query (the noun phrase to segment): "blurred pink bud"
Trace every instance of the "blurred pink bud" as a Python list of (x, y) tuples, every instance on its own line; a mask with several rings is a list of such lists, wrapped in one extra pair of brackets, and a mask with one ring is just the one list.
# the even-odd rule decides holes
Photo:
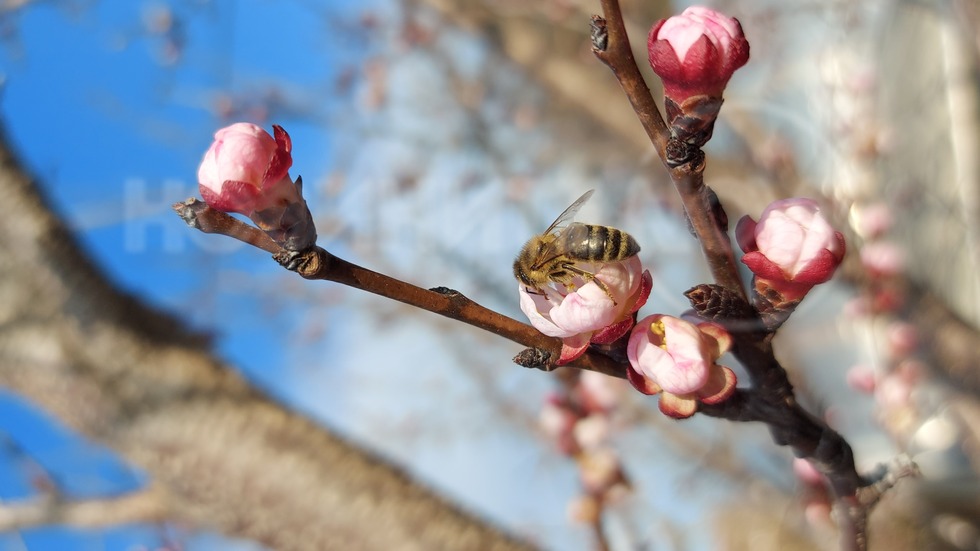
[(911, 403), (912, 387), (905, 382), (895, 378), (890, 377), (886, 377), (877, 385), (875, 393), (875, 399), (880, 407), (886, 410), (908, 407)]
[(586, 450), (597, 449), (608, 440), (611, 429), (609, 421), (606, 416), (599, 414), (593, 414), (578, 420), (575, 424), (573, 431), (574, 438), (580, 448)]
[(294, 182), (289, 176), (288, 171), (292, 163), (290, 137), (282, 127), (274, 125), (275, 139), (260, 127), (250, 123), (236, 123), (216, 131), (214, 141), (204, 157), (198, 171), (199, 190), (205, 202), (211, 207), (220, 211), (244, 214), (277, 243), (288, 250), (302, 250), (312, 245), (316, 239), (315, 227), (303, 196), (301, 180)]
[(717, 364), (717, 360), (731, 345), (731, 339), (727, 332), (718, 325), (706, 322), (697, 325), (675, 317), (656, 314), (642, 319), (633, 329), (627, 347), (627, 355), (631, 366), (627, 370), (628, 378), (637, 390), (646, 394), (662, 393), (659, 406), (663, 413), (676, 418), (690, 417), (696, 410), (698, 401), (708, 404), (716, 404), (728, 398), (734, 391), (737, 380), (731, 369)]
[(621, 379), (616, 378), (594, 371), (583, 371), (580, 376), (578, 385), (583, 405), (589, 412), (609, 412), (617, 406), (626, 388), (626, 382)]
[(872, 239), (880, 236), (888, 231), (891, 227), (893, 223), (893, 218), (891, 209), (886, 203), (875, 203), (859, 209), (856, 207), (852, 209), (851, 215), (852, 223), (857, 233), (865, 239)]
[(563, 342), (562, 355), (557, 364), (563, 365), (582, 355), (591, 343), (609, 344), (626, 334), (632, 326), (634, 313), (646, 302), (652, 287), (652, 277), (649, 272), (643, 269), (638, 257), (634, 256), (624, 261), (601, 264), (580, 264), (579, 268), (595, 274), (595, 278), (605, 286), (609, 294), (593, 280), (588, 281), (577, 277), (573, 289), (559, 284), (530, 291), (523, 285), (519, 285), (520, 305), (532, 325), (545, 335), (562, 338)]
[(905, 257), (903, 249), (896, 244), (882, 241), (867, 244), (861, 247), (860, 254), (862, 265), (869, 271), (871, 275), (878, 277), (898, 275), (904, 268), (905, 264)]
[(733, 73), (747, 62), (749, 57), (749, 44), (745, 38), (739, 21), (709, 8), (701, 7), (689, 7), (680, 14), (660, 21), (652, 27), (648, 37), (649, 62), (654, 71), (663, 81), (666, 96), (680, 105), (689, 97), (702, 95), (719, 98)]
[(569, 502), (567, 512), (569, 519), (573, 522), (588, 525), (592, 525), (599, 521), (602, 508), (597, 498), (590, 495), (583, 495), (576, 498)]
[(757, 223), (747, 216), (740, 220), (736, 228), (736, 236), (739, 244), (745, 253), (742, 260), (756, 276), (756, 290), (767, 297), (774, 290), (784, 303), (800, 301), (814, 285), (825, 282), (830, 279), (844, 256), (845, 246), (843, 235), (833, 229), (822, 215), (816, 201), (804, 198), (791, 198), (773, 202), (764, 210)]
[(800, 481), (808, 485), (823, 486), (826, 482), (823, 474), (818, 471), (809, 460), (801, 458), (794, 458), (792, 465), (794, 473)]
[(558, 396), (554, 395), (547, 398), (539, 414), (538, 423), (543, 432), (556, 443), (559, 451), (567, 455), (573, 455), (578, 453), (579, 449), (573, 433), (578, 417)]
[(913, 324), (906, 322), (892, 322), (887, 329), (887, 340), (890, 347), (890, 351), (893, 358), (900, 358), (908, 355), (915, 351), (919, 344), (919, 336), (918, 331)]
[(858, 391), (866, 394), (870, 394), (874, 392), (876, 384), (876, 377), (875, 372), (871, 367), (864, 365), (855, 365), (846, 372), (846, 381), (850, 387)]
[(619, 457), (611, 448), (588, 449), (577, 457), (580, 478), (584, 489), (592, 495), (602, 495), (617, 485), (626, 484)]

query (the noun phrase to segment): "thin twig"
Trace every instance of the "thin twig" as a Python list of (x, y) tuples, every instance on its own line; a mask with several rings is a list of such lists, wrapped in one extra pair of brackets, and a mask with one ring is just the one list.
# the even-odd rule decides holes
[(231, 237), (273, 254), (281, 253), (283, 249), (277, 244), (264, 232), (253, 226), (243, 223), (237, 219), (223, 212), (211, 208), (205, 203), (194, 198), (190, 198), (183, 202), (175, 203), (172, 207), (175, 211), (188, 225), (205, 233), (219, 234)]
[[(173, 205), (174, 210), (192, 227), (208, 233), (217, 233), (238, 239), (273, 254), (281, 264), (297, 272), (306, 279), (333, 281), (426, 310), (485, 330), (530, 348), (543, 352), (541, 364), (532, 366), (547, 370), (554, 369), (562, 347), (561, 339), (546, 336), (532, 326), (505, 316), (482, 306), (454, 290), (441, 287), (426, 289), (362, 267), (335, 256), (317, 246), (300, 253), (291, 253), (281, 248), (262, 231), (222, 212), (218, 211), (195, 199)], [(626, 379), (625, 366), (600, 353), (590, 351), (567, 365), (572, 367), (594, 371), (619, 378)]]
[[(482, 329), (528, 347), (544, 351), (550, 354), (546, 364), (540, 367), (550, 370), (561, 353), (562, 340), (544, 335), (532, 326), (510, 318), (480, 305), (457, 291), (441, 287), (426, 289), (362, 267), (335, 256), (319, 247), (314, 247), (298, 255), (300, 259), (293, 259), (297, 265), (297, 272), (306, 279), (333, 281), (420, 308)], [(578, 368), (594, 371), (625, 379), (625, 367), (602, 354), (589, 352), (568, 365)]]

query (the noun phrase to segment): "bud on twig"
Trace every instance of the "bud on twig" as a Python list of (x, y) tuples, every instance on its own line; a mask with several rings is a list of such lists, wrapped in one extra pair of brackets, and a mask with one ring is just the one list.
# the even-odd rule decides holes
[(663, 81), (665, 93), (665, 110), (673, 137), (699, 148), (711, 138), (714, 123), (721, 107), (723, 91), (735, 70), (745, 64), (749, 57), (749, 46), (738, 21), (712, 9), (701, 7), (690, 7), (679, 15), (659, 21), (651, 30), (648, 39), (648, 50), (651, 67)]

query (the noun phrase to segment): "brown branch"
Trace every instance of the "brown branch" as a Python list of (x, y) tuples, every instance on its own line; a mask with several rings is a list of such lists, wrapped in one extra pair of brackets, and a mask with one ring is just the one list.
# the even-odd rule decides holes
[(65, 524), (80, 528), (106, 527), (124, 523), (145, 522), (160, 522), (173, 513), (170, 509), (167, 491), (160, 485), (153, 484), (137, 492), (118, 496), (95, 499), (65, 500), (62, 496), (48, 496), (28, 501), (15, 501), (0, 503), (0, 532), (28, 529), (34, 527), (52, 524)]
[(605, 17), (593, 16), (593, 26), (604, 29), (606, 38), (603, 44), (594, 42), (593, 51), (596, 57), (610, 68), (619, 81), (639, 120), (662, 161), (666, 163), (666, 148), (669, 137), (669, 131), (635, 61), (630, 45), (618, 0), (602, 0), (601, 4)]
[[(798, 456), (808, 458), (827, 478), (837, 500), (842, 549), (862, 551), (867, 547), (867, 515), (871, 506), (858, 500), (858, 490), (872, 483), (857, 472), (851, 448), (845, 439), (821, 420), (804, 410), (797, 402), (786, 372), (775, 358), (771, 345), (775, 327), (766, 328), (757, 312), (744, 316), (745, 308), (740, 307), (736, 316), (726, 320), (723, 311), (717, 320), (728, 326), (734, 340), (733, 353), (747, 369), (755, 386), (755, 390), (739, 390), (722, 404), (700, 406), (701, 413), (736, 421), (759, 421), (767, 424), (776, 444), (790, 446)], [(710, 270), (728, 303), (747, 305), (747, 297), (736, 267), (732, 246), (720, 210), (713, 205), (712, 194), (703, 181), (704, 154), (699, 150), (692, 152), (675, 138), (665, 123), (636, 65), (628, 40), (618, 0), (600, 0), (605, 18), (593, 16), (593, 53), (613, 71), (665, 166), (682, 200), (692, 230), (699, 240)]]
[[(543, 353), (540, 364), (521, 364), (527, 367), (537, 367), (548, 370), (553, 369), (561, 351), (562, 339), (546, 336), (530, 325), (513, 319), (486, 308), (454, 290), (442, 287), (426, 289), (362, 267), (335, 256), (317, 246), (301, 253), (290, 253), (273, 243), (271, 248), (260, 246), (263, 250), (274, 253), (278, 261), (307, 279), (332, 281), (394, 300), (482, 329)], [(195, 199), (190, 199), (185, 202), (176, 204), (172, 207), (192, 228), (213, 228), (212, 233), (227, 235), (254, 245), (263, 240), (254, 234), (264, 233)], [(589, 352), (568, 365), (581, 369), (594, 371), (625, 379), (625, 366), (600, 353)]]
[(640, 122), (661, 159), (682, 200), (692, 230), (698, 238), (710, 270), (717, 283), (745, 297), (745, 293), (736, 266), (731, 242), (712, 205), (711, 195), (703, 180), (704, 156), (699, 152), (694, 161), (671, 167), (669, 152), (671, 145), (671, 133), (635, 61), (626, 31), (618, 0), (601, 0), (604, 17), (593, 16), (593, 54), (610, 68), (620, 83)]

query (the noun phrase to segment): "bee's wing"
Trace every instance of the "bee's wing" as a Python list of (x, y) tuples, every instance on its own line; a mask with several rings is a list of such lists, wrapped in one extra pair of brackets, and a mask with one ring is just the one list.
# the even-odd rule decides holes
[(553, 234), (556, 237), (550, 241), (539, 253), (537, 257), (538, 261), (535, 265), (535, 268), (539, 269), (551, 261), (555, 258), (564, 254), (563, 250), (565, 246), (561, 236), (563, 232), (577, 224), (572, 222), (573, 219), (578, 210), (588, 201), (595, 190), (589, 190), (580, 197), (562, 212), (552, 224), (547, 229), (543, 235)]
[(544, 233), (545, 234), (553, 233), (557, 234), (561, 228), (567, 225), (574, 217), (577, 212), (590, 198), (595, 190), (589, 190), (580, 197), (562, 212), (552, 224), (548, 228)]

